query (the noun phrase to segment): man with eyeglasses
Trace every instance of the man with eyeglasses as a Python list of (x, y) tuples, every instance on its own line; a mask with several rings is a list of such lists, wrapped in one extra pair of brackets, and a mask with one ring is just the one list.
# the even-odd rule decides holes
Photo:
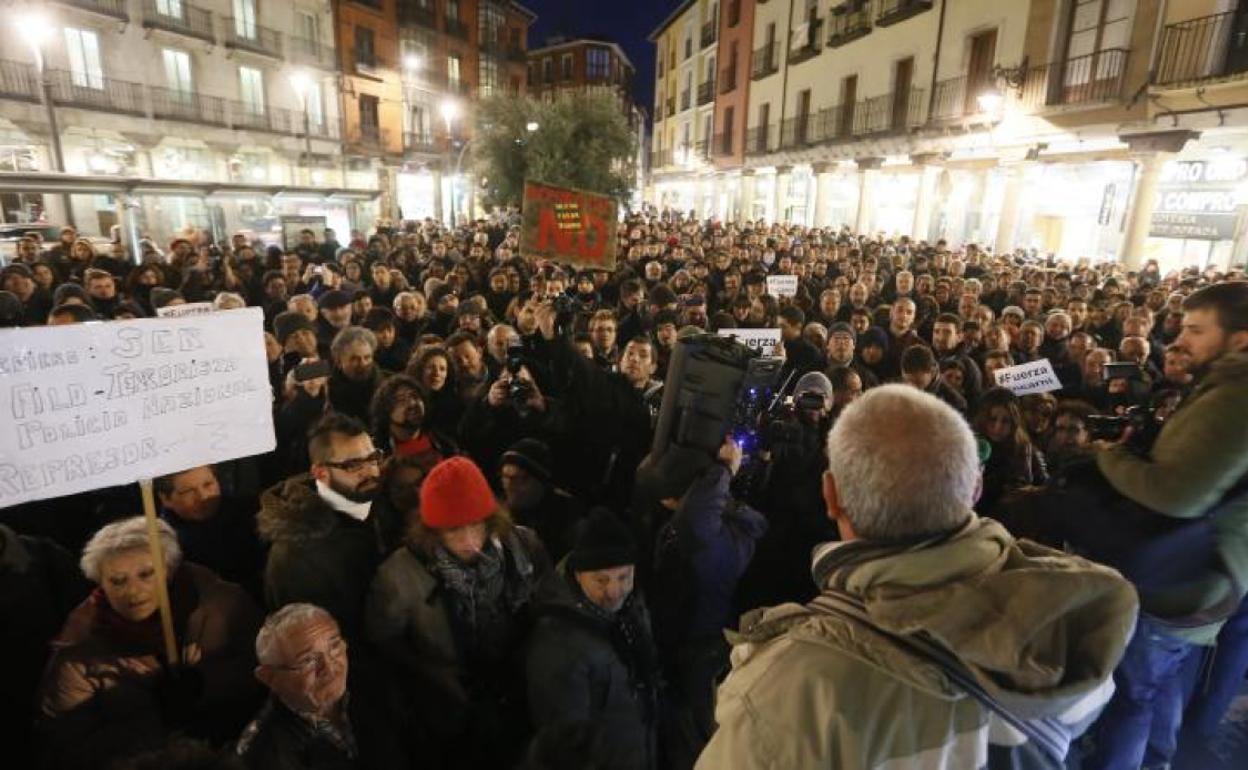
[(286, 605), (268, 616), (255, 641), (258, 662), (255, 675), (270, 691), (270, 698), (242, 734), (235, 749), (247, 767), (267, 770), (290, 768), (397, 768), (409, 766), (402, 736), (409, 734), (391, 719), (390, 696), (383, 681), (367, 673), (358, 661), (349, 661), (348, 646), (332, 616), (322, 608), (305, 602)]
[(262, 539), (271, 544), (263, 580), (266, 603), (274, 608), (293, 602), (311, 602), (332, 614), (346, 636), (352, 637), (359, 626), (365, 594), (382, 556), (378, 517), (372, 514), (373, 502), (381, 489), (381, 452), (376, 449), (364, 425), (353, 418), (331, 412), (312, 428), (307, 439), (311, 471), (293, 476), (263, 492), (256, 526)]

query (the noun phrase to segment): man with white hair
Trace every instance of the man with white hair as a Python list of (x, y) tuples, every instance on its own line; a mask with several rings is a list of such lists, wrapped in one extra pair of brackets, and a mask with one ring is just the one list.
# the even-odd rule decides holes
[(829, 468), (823, 478), (823, 498), (842, 540), (816, 548), (811, 572), (822, 593), (808, 606), (784, 605), (747, 614), (733, 638), (733, 671), (719, 690), (716, 718), (720, 727), (700, 758), (698, 768), (835, 767), (844, 770), (885, 767), (970, 768), (1061, 765), (1070, 739), (1090, 723), (1113, 692), (1111, 675), (1135, 623), (1137, 600), (1131, 586), (1112, 570), (1011, 537), (1001, 525), (972, 513), (980, 482), (976, 443), (965, 421), (941, 400), (914, 388), (892, 385), (873, 389), (845, 409), (827, 437)]
[(247, 767), (267, 770), (293, 768), (360, 768), (407, 767), (401, 727), (393, 723), (387, 691), (376, 677), (362, 678), (359, 664), (349, 662), (348, 645), (333, 617), (322, 608), (305, 602), (286, 605), (268, 616), (256, 637), (257, 677), (270, 691), (270, 697), (254, 720), (244, 730), (235, 748)]

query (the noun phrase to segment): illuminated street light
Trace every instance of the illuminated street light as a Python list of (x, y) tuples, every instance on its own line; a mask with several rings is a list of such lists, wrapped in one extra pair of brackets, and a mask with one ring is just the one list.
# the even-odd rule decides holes
[(996, 114), (1000, 109), (1004, 101), (1002, 94), (994, 88), (980, 94), (977, 98), (977, 101), (981, 111), (988, 114)]
[(540, 128), (540, 124), (535, 121), (529, 121), (526, 125), (526, 130), (530, 133), (536, 132)]
[(439, 110), (446, 124), (448, 135), (452, 130), (452, 125), (459, 115), (460, 110), (459, 106), (455, 101), (447, 100), (441, 103)]
[(405, 71), (409, 73), (415, 73), (421, 68), (422, 62), (420, 57), (415, 54), (409, 54), (403, 57), (402, 64)]

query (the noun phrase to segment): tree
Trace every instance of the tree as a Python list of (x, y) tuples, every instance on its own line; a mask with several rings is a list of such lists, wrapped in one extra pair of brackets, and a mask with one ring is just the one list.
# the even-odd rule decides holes
[(623, 203), (633, 190), (635, 169), (636, 137), (616, 98), (606, 93), (566, 94), (549, 103), (526, 97), (498, 95), (483, 99), (477, 107), (475, 135), (471, 149), (472, 162), (478, 177), (485, 180), (485, 205), (520, 206), (525, 179), (615, 196)]

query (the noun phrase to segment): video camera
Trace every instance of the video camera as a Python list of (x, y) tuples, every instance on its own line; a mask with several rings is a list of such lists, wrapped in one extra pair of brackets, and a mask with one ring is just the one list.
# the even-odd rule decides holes
[(1140, 453), (1148, 453), (1162, 427), (1162, 421), (1158, 415), (1158, 409), (1154, 406), (1135, 405), (1130, 407), (1121, 415), (1089, 415), (1085, 423), (1091, 440), (1118, 441), (1129, 427), (1132, 432), (1128, 447)]

